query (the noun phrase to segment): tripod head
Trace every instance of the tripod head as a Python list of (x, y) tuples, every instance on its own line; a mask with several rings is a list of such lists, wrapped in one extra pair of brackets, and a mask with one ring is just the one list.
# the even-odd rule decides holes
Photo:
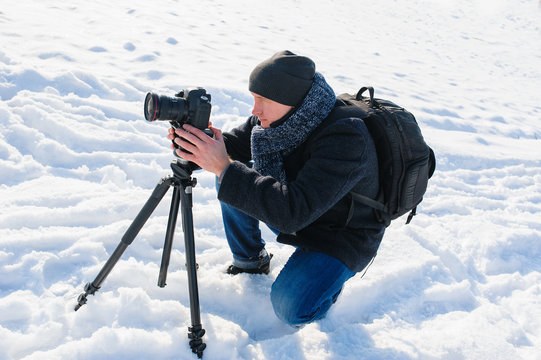
[(196, 164), (182, 159), (173, 159), (170, 165), (172, 170), (175, 177), (181, 180), (186, 180), (190, 179), (191, 175), (192, 175), (193, 171), (202, 169)]

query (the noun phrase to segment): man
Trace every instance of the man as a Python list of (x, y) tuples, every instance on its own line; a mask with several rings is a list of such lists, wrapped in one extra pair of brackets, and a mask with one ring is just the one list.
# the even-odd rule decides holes
[(221, 202), (225, 230), (234, 261), (227, 271), (231, 274), (246, 273), (268, 274), (272, 255), (266, 252), (259, 228), (259, 220), (278, 232), (277, 241), (294, 246), (295, 250), (276, 279), (271, 290), (271, 299), (276, 315), (290, 325), (298, 326), (322, 318), (337, 299), (345, 282), (366, 267), (375, 255), (384, 233), (384, 226), (376, 220), (371, 208), (354, 202), (348, 194), (351, 190), (374, 198), (378, 192), (378, 167), (374, 144), (362, 120), (353, 118), (336, 119), (330, 115), (337, 102), (334, 92), (309, 58), (282, 50), (257, 66), (250, 75), (249, 88), (254, 100), (253, 115), (242, 125), (227, 133), (212, 127), (214, 139), (189, 124), (177, 130), (170, 129), (169, 138), (188, 152), (177, 150), (177, 155), (215, 174), (219, 180), (218, 198)]

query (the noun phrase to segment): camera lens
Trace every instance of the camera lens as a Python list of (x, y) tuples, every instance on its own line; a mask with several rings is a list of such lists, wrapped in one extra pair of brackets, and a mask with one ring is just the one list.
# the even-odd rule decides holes
[(145, 99), (144, 110), (145, 119), (150, 122), (155, 121), (158, 117), (159, 119), (159, 98), (156, 94), (148, 92)]
[(172, 97), (162, 96), (152, 93), (147, 93), (144, 106), (144, 112), (146, 120), (151, 122), (157, 120), (172, 121), (176, 121), (180, 122), (184, 121), (188, 114), (188, 107), (185, 99), (178, 97), (170, 98)]

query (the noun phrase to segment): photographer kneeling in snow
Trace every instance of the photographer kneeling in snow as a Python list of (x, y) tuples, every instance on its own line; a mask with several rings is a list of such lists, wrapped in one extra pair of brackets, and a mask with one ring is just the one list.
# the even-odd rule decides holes
[(291, 325), (300, 325), (322, 318), (336, 300), (347, 280), (365, 268), (375, 255), (384, 233), (385, 226), (376, 220), (372, 208), (354, 202), (348, 192), (353, 191), (374, 198), (378, 192), (378, 166), (374, 143), (363, 121), (356, 118), (332, 119), (329, 115), (335, 106), (336, 96), (321, 74), (316, 72), (314, 62), (306, 57), (296, 55), (288, 51), (281, 51), (256, 66), (249, 78), (249, 89), (254, 98), (252, 114), (244, 124), (226, 133), (212, 127), (214, 139), (187, 123), (182, 129), (170, 129), (168, 137), (191, 154), (178, 149), (177, 155), (217, 175), (219, 180), (218, 198), (221, 202), (225, 231), (233, 256), (233, 264), (226, 270), (230, 274), (247, 273), (268, 274), (272, 255), (267, 253), (259, 228), (260, 220), (278, 233), (277, 241), (296, 248), (272, 286), (271, 299), (275, 312), (280, 319)]

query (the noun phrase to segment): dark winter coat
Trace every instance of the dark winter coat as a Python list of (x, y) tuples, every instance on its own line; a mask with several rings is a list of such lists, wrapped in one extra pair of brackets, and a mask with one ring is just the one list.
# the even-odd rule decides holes
[(321, 123), (298, 148), (283, 158), (283, 167), (286, 174), (287, 186), (270, 176), (264, 176), (246, 165), (252, 159), (250, 147), (251, 131), (258, 123), (258, 118), (252, 115), (244, 124), (224, 134), (228, 154), (234, 161), (222, 175), (218, 196), (219, 200), (237, 208), (280, 231), (277, 241), (327, 254), (340, 260), (353, 271), (361, 271), (375, 255), (384, 233), (384, 226), (375, 219), (372, 209), (359, 203), (354, 203), (348, 194), (351, 190), (374, 198), (378, 191), (378, 168), (374, 144), (362, 120), (353, 118), (331, 120), (330, 116)]

